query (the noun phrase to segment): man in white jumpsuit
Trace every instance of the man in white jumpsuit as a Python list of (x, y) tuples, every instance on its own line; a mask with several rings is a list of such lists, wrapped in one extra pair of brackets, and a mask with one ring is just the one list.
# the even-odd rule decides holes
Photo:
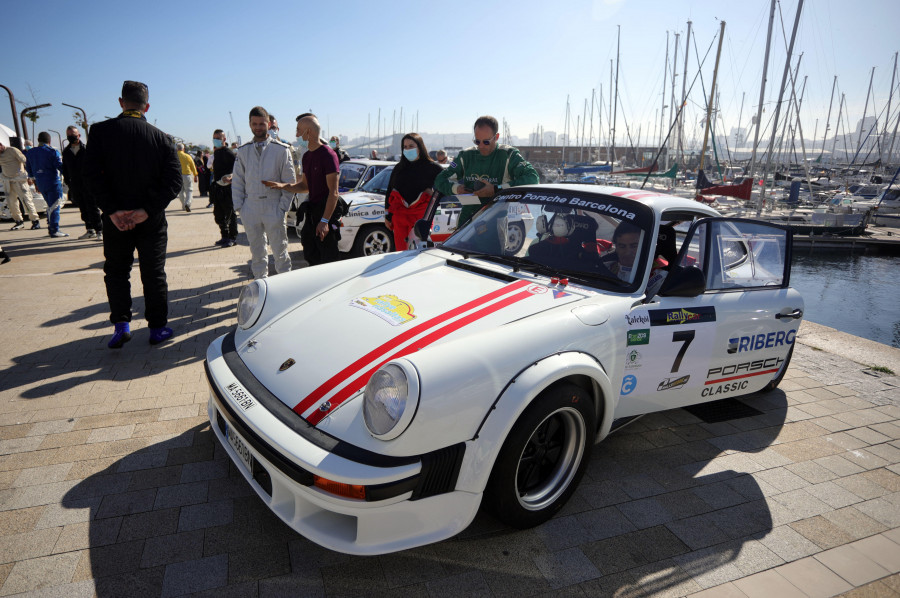
[(252, 141), (241, 146), (237, 151), (232, 180), (232, 198), (235, 211), (239, 213), (251, 248), (251, 268), (254, 279), (266, 278), (268, 274), (267, 242), (274, 256), (276, 272), (283, 273), (291, 270), (285, 215), (291, 204), (292, 193), (268, 188), (262, 184), (263, 180), (293, 183), (295, 179), (290, 146), (268, 135), (268, 113), (264, 108), (257, 106), (250, 110), (249, 124), (254, 136)]

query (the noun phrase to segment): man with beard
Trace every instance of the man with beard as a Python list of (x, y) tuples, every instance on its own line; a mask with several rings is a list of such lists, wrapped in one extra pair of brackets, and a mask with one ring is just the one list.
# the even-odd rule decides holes
[(238, 149), (232, 180), (232, 198), (235, 211), (240, 213), (251, 251), (251, 268), (254, 279), (266, 278), (268, 274), (267, 242), (271, 247), (275, 260), (276, 272), (280, 274), (291, 270), (285, 216), (292, 202), (291, 192), (270, 189), (263, 184), (263, 179), (287, 183), (295, 183), (290, 146), (268, 134), (269, 114), (260, 106), (256, 106), (249, 112), (249, 125), (254, 136), (253, 140)]
[(93, 239), (102, 240), (102, 221), (100, 211), (92, 195), (87, 193), (84, 178), (84, 167), (87, 151), (86, 145), (82, 143), (79, 129), (75, 126), (69, 126), (66, 130), (68, 144), (62, 154), (63, 170), (62, 170), (64, 181), (69, 189), (67, 199), (79, 207), (81, 218), (85, 225), (87, 231), (78, 239)]

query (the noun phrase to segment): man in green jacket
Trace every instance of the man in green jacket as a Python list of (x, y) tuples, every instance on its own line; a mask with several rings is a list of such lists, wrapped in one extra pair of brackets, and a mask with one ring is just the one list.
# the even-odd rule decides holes
[(481, 116), (474, 122), (475, 146), (461, 151), (445, 170), (438, 174), (435, 180), (435, 189), (446, 195), (458, 195), (471, 194), (478, 198), (478, 202), (467, 204), (464, 200), (457, 227), (461, 227), (485, 204), (489, 203), (499, 190), (515, 186), (540, 183), (538, 173), (531, 164), (524, 159), (516, 148), (498, 143), (499, 137), (499, 127), (497, 119), (491, 116)]

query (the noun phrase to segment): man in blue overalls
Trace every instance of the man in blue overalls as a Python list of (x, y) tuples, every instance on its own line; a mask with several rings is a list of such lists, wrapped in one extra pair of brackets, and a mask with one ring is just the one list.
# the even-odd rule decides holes
[(26, 153), (26, 168), (29, 178), (35, 182), (37, 188), (42, 194), (47, 205), (48, 232), (50, 237), (68, 237), (69, 235), (59, 230), (60, 210), (63, 200), (63, 194), (62, 185), (59, 174), (62, 170), (62, 161), (59, 152), (50, 146), (51, 140), (50, 134), (46, 132), (39, 132), (38, 137), (39, 146), (32, 149)]

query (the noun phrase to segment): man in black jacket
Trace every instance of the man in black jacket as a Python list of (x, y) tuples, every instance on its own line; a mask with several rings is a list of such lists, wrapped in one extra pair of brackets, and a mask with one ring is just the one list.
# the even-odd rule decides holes
[(237, 229), (237, 219), (233, 204), (231, 182), (236, 156), (234, 151), (228, 147), (227, 140), (223, 130), (217, 128), (212, 136), (215, 148), (213, 156), (213, 182), (210, 189), (210, 197), (213, 204), (214, 220), (220, 229), (221, 237), (215, 244), (224, 247), (230, 247), (236, 245)]
[(115, 326), (115, 332), (107, 346), (118, 349), (131, 338), (130, 326), (132, 301), (129, 281), (135, 250), (137, 250), (151, 344), (157, 344), (173, 337), (173, 330), (166, 326), (168, 313), (165, 266), (167, 235), (166, 207), (179, 193), (182, 183), (181, 168), (173, 143), (164, 133), (148, 123), (144, 115), (149, 107), (149, 93), (146, 84), (125, 80), (119, 102), (123, 111), (118, 117), (92, 125), (89, 134), (90, 151), (85, 166), (86, 182), (102, 213), (104, 228), (105, 281), (110, 307), (110, 320)]
[(64, 181), (68, 187), (68, 200), (78, 206), (81, 214), (81, 218), (85, 225), (87, 231), (78, 239), (95, 239), (102, 240), (102, 224), (100, 212), (91, 194), (87, 193), (84, 180), (84, 167), (87, 151), (86, 145), (82, 143), (79, 129), (75, 126), (69, 126), (66, 130), (66, 136), (69, 143), (62, 153), (63, 168), (62, 172)]

